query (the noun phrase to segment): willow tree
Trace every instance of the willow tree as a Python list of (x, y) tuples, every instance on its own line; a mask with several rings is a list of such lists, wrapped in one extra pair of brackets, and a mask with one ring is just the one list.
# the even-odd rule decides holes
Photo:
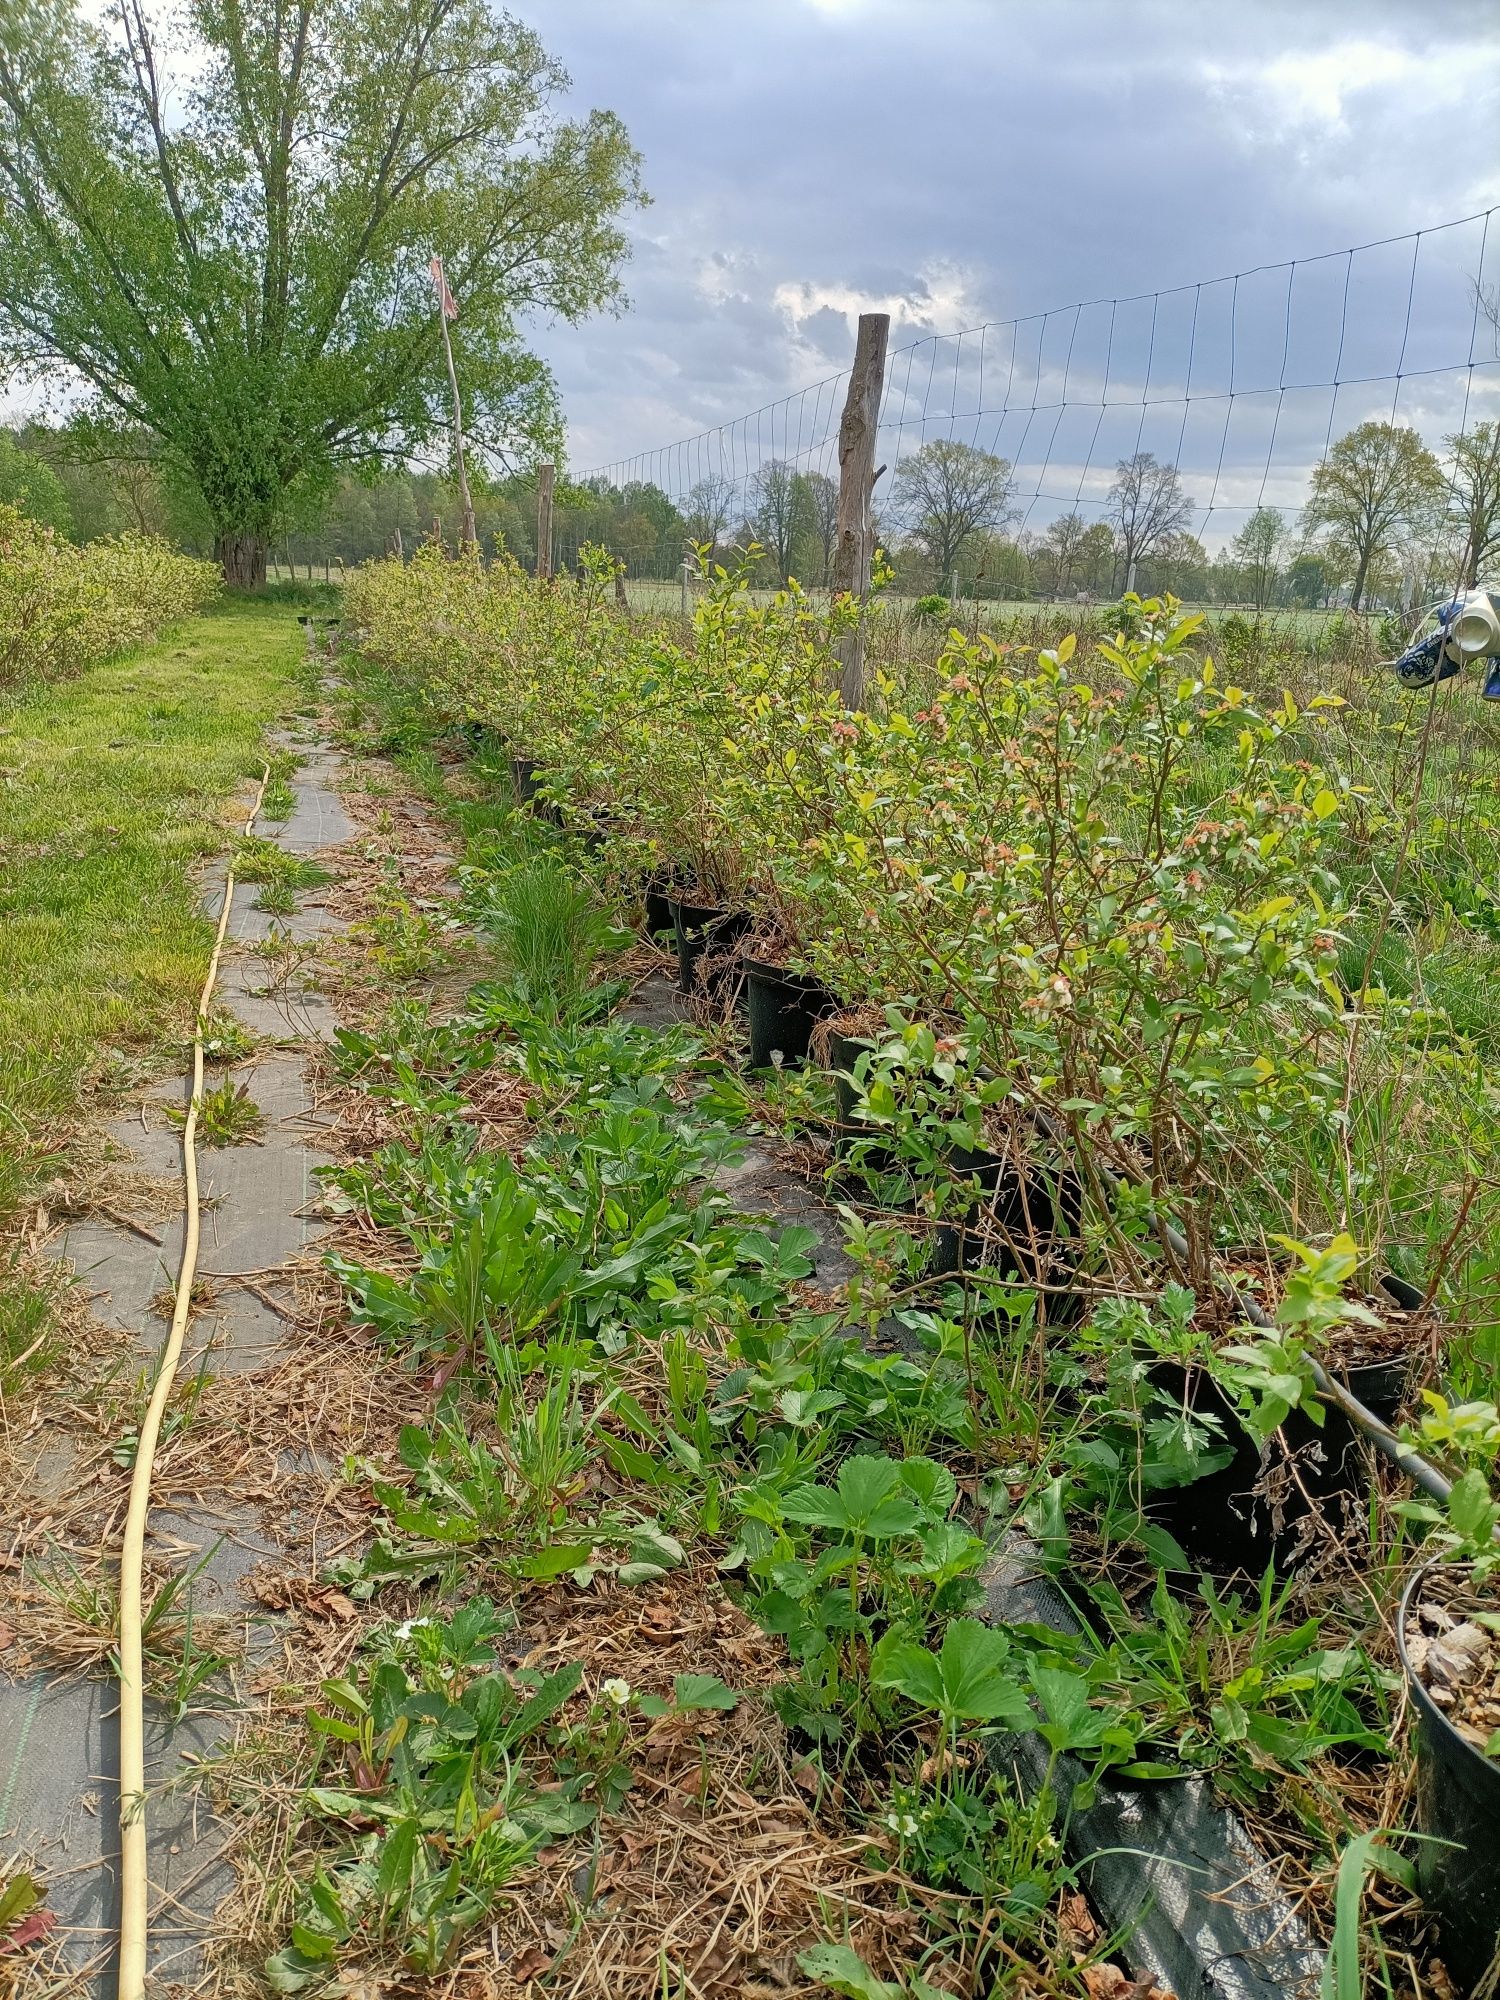
[(173, 13), (147, 14), (147, 0), (110, 0), (101, 24), (70, 0), (5, 0), (0, 7), (0, 357), (25, 375), (60, 378), (93, 427), (148, 434), (165, 463), (197, 484), (210, 513), (227, 579), (262, 582), (270, 534), (348, 469), (448, 448), (447, 387), (428, 264), (440, 254), (460, 313), (453, 329), (470, 430), (481, 449), (552, 444), (558, 428), (551, 378), (520, 332), (527, 313), (572, 320), (620, 305), (625, 211), (641, 202), (638, 156), (612, 113), (567, 120), (554, 107), (568, 80), (529, 29), (479, 0), (185, 0)]

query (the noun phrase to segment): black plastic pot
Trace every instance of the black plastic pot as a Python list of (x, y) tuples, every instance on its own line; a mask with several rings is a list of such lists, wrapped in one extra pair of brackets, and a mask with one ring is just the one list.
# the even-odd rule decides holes
[[(1219, 1417), (1223, 1447), (1234, 1452), (1229, 1464), (1185, 1487), (1163, 1489), (1153, 1496), (1148, 1511), (1191, 1555), (1217, 1574), (1261, 1573), (1270, 1559), (1286, 1571), (1317, 1542), (1305, 1539), (1300, 1529), (1316, 1509), (1336, 1533), (1353, 1526), (1366, 1504), (1369, 1487), (1369, 1463), (1358, 1432), (1339, 1410), (1325, 1406), (1323, 1423), (1317, 1426), (1301, 1409), (1291, 1411), (1280, 1430), (1296, 1469), (1273, 1498), (1255, 1492), (1263, 1474), (1261, 1450), (1242, 1426), (1235, 1407), (1206, 1372), (1163, 1362), (1151, 1369), (1151, 1380), (1194, 1411)], [(1388, 1424), (1394, 1424), (1411, 1386), (1415, 1361), (1408, 1354), (1344, 1370), (1340, 1378), (1359, 1402)]]
[(1416, 1867), (1422, 1897), (1439, 1922), (1443, 1962), (1457, 1990), (1474, 1993), (1500, 1949), (1500, 1763), (1467, 1742), (1434, 1702), (1410, 1664), (1406, 1644), (1407, 1620), (1433, 1564), (1412, 1577), (1404, 1593), (1398, 1623), (1398, 1648), (1416, 1715), (1416, 1805), (1418, 1830), (1427, 1837), (1417, 1844)]
[(778, 1054), (785, 1065), (805, 1062), (816, 1025), (838, 1006), (837, 998), (817, 980), (747, 956), (742, 963), (748, 1018), (751, 1068), (767, 1067)]
[(747, 914), (675, 898), (669, 901), (676, 938), (680, 988), (686, 995), (698, 990), (722, 994), (737, 976), (737, 968), (731, 964), (719, 964), (705, 969), (704, 959), (721, 960), (748, 929), (751, 921)]
[(578, 821), (578, 830), (585, 849), (593, 855), (602, 851), (613, 829), (620, 824), (620, 816), (602, 807), (587, 808)]
[(537, 760), (514, 753), (511, 758), (512, 772), (519, 800), (530, 807), (536, 816), (551, 825), (560, 827), (563, 823), (560, 809), (555, 802), (541, 794), (537, 776), (540, 766)]
[(845, 1131), (857, 1130), (860, 1122), (857, 1117), (858, 1091), (852, 1074), (860, 1058), (875, 1046), (867, 1038), (833, 1034), (829, 1047), (829, 1060), (832, 1068), (840, 1125)]
[(644, 910), (644, 927), (649, 935), (655, 937), (674, 932), (674, 919), (669, 886), (660, 880), (646, 882), (643, 894)]
[(975, 1181), (985, 1197), (960, 1220), (941, 1223), (935, 1234), (929, 1270), (935, 1277), (984, 1268), (1029, 1284), (1046, 1285), (1045, 1317), (1053, 1325), (1072, 1323), (1082, 1304), (1065, 1286), (1072, 1268), (1064, 1244), (1076, 1231), (1082, 1215), (1083, 1185), (1072, 1169), (1049, 1172), (1040, 1165), (980, 1149), (954, 1148), (949, 1157), (954, 1171)]
[(900, 1171), (899, 1156), (888, 1146), (875, 1142), (872, 1129), (858, 1114), (859, 1091), (853, 1079), (853, 1072), (861, 1057), (875, 1046), (868, 1038), (834, 1034), (830, 1037), (828, 1059), (832, 1070), (838, 1114), (835, 1143), (837, 1152), (847, 1157), (859, 1146), (858, 1164), (870, 1174), (885, 1175)]

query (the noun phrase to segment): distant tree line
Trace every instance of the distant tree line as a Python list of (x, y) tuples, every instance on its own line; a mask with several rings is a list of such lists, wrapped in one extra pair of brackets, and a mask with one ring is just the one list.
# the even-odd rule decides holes
[[(953, 439), (935, 439), (901, 460), (885, 492), (878, 523), (898, 592), (1006, 599), (1104, 598), (1129, 587), (1197, 602), (1276, 607), (1407, 605), (1472, 581), (1500, 559), (1500, 424), (1487, 420), (1444, 440), (1441, 458), (1411, 428), (1367, 421), (1337, 439), (1313, 474), (1308, 502), (1297, 516), (1259, 505), (1232, 539), (1212, 555), (1189, 527), (1197, 509), (1178, 468), (1143, 450), (1120, 462), (1101, 517), (1070, 509), (1040, 529), (1020, 531), (1012, 467), (1006, 459)], [(689, 548), (704, 548), (720, 561), (756, 543), (765, 582), (827, 587), (833, 567), (837, 488), (830, 476), (772, 458), (745, 484), (707, 475), (678, 504), (654, 483), (559, 482), (554, 517), (554, 562), (567, 568), (585, 543), (610, 549), (631, 577), (674, 579)], [(34, 425), (0, 436), (0, 496), (74, 540), (129, 529), (160, 533), (196, 552), (213, 552), (216, 526), (191, 486), (175, 483), (148, 449), (99, 459), (78, 453), (67, 432)], [(345, 477), (318, 507), (287, 518), (271, 535), (271, 559), (313, 569), (353, 564), (436, 537), (456, 547), (460, 506), (448, 474), (396, 466), (373, 478)], [(533, 567), (536, 516), (534, 472), (475, 485), (474, 505), (481, 548)]]

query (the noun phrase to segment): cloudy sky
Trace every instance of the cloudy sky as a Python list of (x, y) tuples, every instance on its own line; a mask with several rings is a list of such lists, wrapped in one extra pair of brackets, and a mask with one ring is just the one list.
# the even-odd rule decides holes
[[(1319, 254), (1448, 223), (1500, 200), (1500, 18), (1481, 5), (1389, 0), (1112, 0), (722, 0), (572, 0), (549, 8), (518, 2), (573, 77), (573, 101), (618, 111), (643, 153), (653, 205), (636, 220), (626, 317), (537, 332), (563, 392), (575, 472), (654, 452), (638, 469), (671, 488), (721, 467), (738, 478), (770, 453), (823, 464), (859, 309), (891, 312), (893, 357), (882, 451), (891, 460), (933, 435), (956, 435), (1011, 458), (1038, 525), (1069, 500), (1101, 498), (1115, 459), (1139, 445), (1180, 461), (1211, 541), (1233, 531), (1260, 497), (1294, 505), (1329, 432), (1393, 410), (1432, 438), (1500, 402), (1494, 335), (1480, 322), (1472, 377), (1473, 274), (1500, 279), (1500, 216), (1424, 238), (1414, 264), (1411, 241), (1316, 263)], [(1201, 283), (1264, 266), (1236, 286)]]

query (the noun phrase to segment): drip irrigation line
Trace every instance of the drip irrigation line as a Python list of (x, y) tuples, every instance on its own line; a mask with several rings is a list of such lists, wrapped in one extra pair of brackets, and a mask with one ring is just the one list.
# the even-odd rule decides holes
[[(222, 907), (194, 1024), (192, 1090), (183, 1129), (183, 1160), (185, 1235), (171, 1319), (135, 1454), (120, 1556), (119, 1669), (119, 1809), (121, 1865), (118, 2000), (144, 2000), (148, 1925), (148, 1891), (145, 1801), (142, 1608), (144, 1539), (148, 1522), (155, 1457), (163, 1417), (175, 1380), (189, 1316), (200, 1245), (201, 1223), (195, 1131), (204, 1087), (204, 1032), (233, 901), (235, 874), (232, 859), (226, 871)], [(261, 808), (270, 773), (266, 766), (242, 832), (248, 837)]]

